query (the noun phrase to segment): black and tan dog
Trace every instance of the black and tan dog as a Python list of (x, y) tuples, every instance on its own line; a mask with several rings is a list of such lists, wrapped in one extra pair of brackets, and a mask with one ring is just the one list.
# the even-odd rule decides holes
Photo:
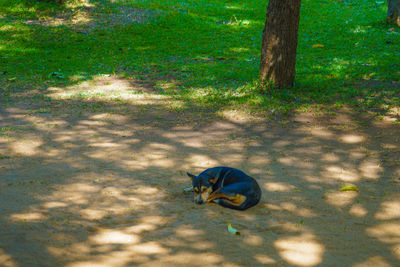
[(187, 173), (188, 176), (192, 178), (193, 189), (194, 193), (194, 201), (198, 204), (203, 204), (211, 202), (214, 202), (226, 207), (239, 210), (245, 210), (257, 204), (261, 197), (261, 190), (255, 179), (247, 175), (240, 170), (228, 167), (214, 167), (216, 168), (211, 168), (204, 171), (197, 176)]

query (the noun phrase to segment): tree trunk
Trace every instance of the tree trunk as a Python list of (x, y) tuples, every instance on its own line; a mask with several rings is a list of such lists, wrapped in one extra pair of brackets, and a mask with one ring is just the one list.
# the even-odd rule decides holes
[(398, 25), (396, 26), (400, 26), (400, 0), (388, 0), (388, 8), (387, 19), (389, 23), (392, 23)]
[(301, 0), (270, 0), (268, 5), (265, 25), (262, 36), (262, 47), (259, 79), (262, 83), (271, 82), (279, 88), (292, 86), (294, 81), (297, 44), (300, 13)]

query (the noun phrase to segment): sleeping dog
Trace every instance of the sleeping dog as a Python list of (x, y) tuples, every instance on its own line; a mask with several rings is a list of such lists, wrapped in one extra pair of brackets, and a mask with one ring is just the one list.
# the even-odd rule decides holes
[(247, 175), (243, 172), (237, 169), (228, 167), (214, 167), (201, 172), (198, 176), (188, 173), (187, 174), (192, 180), (194, 195), (194, 201), (198, 204), (203, 204), (211, 202), (215, 202), (222, 206), (238, 210), (245, 210), (257, 204), (261, 197), (261, 191), (259, 186), (255, 179)]

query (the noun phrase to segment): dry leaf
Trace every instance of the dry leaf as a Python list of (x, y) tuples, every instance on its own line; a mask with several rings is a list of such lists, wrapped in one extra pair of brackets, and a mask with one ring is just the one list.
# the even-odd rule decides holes
[(234, 228), (232, 226), (230, 222), (228, 220), (227, 227), (229, 232), (234, 235), (240, 235), (240, 232)]
[(341, 188), (340, 187), (340, 191), (354, 191), (359, 192), (359, 190), (356, 186), (352, 185), (348, 186), (345, 186)]

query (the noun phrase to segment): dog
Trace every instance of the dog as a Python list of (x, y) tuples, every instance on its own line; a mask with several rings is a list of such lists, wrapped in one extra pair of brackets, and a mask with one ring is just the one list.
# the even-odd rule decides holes
[(239, 210), (245, 210), (256, 205), (261, 200), (261, 190), (256, 180), (238, 169), (227, 167), (216, 167), (207, 169), (199, 174), (198, 176), (188, 173), (187, 174), (192, 180), (192, 189), (194, 192), (194, 202), (198, 204), (203, 204), (211, 202), (215, 202), (224, 207)]

